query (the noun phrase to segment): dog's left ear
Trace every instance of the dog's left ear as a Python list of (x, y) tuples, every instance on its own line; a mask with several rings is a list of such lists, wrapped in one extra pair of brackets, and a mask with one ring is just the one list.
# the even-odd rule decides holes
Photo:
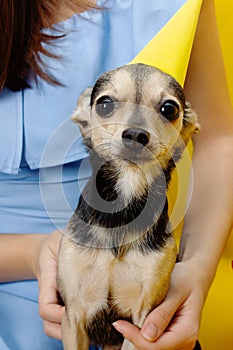
[(180, 137), (175, 145), (174, 150), (173, 157), (174, 161), (178, 161), (180, 159), (185, 148), (192, 136), (194, 134), (198, 133), (200, 129), (200, 124), (198, 123), (198, 119), (197, 115), (193, 109), (192, 108), (189, 102), (186, 102), (184, 111), (183, 122), (183, 126), (180, 135)]
[(90, 101), (91, 97), (92, 87), (87, 87), (80, 96), (78, 100), (77, 106), (75, 111), (71, 118), (73, 122), (78, 124), (81, 132), (84, 138), (88, 138), (90, 131), (90, 120), (91, 114)]
[(187, 144), (193, 134), (197, 134), (200, 130), (200, 124), (199, 124), (197, 115), (193, 109), (192, 108), (189, 102), (186, 102), (185, 105), (183, 121), (183, 128), (181, 132), (181, 136), (185, 144)]

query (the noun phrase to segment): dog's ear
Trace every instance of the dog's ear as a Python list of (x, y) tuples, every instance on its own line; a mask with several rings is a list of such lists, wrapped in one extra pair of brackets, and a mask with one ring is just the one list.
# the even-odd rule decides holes
[(84, 91), (80, 96), (78, 100), (77, 106), (75, 111), (71, 117), (71, 118), (73, 122), (78, 124), (81, 132), (84, 138), (87, 138), (89, 133), (90, 125), (91, 110), (90, 105), (90, 101), (91, 97), (92, 87), (87, 87)]
[(191, 104), (190, 103), (186, 101), (184, 113), (184, 120), (185, 122), (190, 124), (191, 127), (192, 125), (192, 133), (198, 133), (200, 130), (200, 125), (198, 121), (198, 117), (197, 115), (191, 106)]
[(181, 137), (186, 145), (192, 136), (194, 134), (198, 133), (200, 130), (200, 124), (199, 124), (197, 115), (191, 106), (189, 102), (186, 102), (184, 111), (183, 124), (183, 128), (181, 132)]
[(186, 102), (184, 111), (183, 124), (179, 139), (175, 145), (173, 154), (173, 158), (175, 162), (179, 160), (180, 159), (185, 148), (192, 136), (194, 134), (198, 133), (200, 130), (200, 124), (198, 123), (198, 119), (197, 115), (193, 109), (192, 108), (189, 102)]

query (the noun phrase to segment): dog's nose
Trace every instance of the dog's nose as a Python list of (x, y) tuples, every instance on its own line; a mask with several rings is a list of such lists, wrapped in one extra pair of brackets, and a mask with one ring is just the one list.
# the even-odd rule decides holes
[(149, 143), (150, 135), (148, 132), (143, 129), (139, 128), (128, 128), (122, 132), (122, 137), (125, 147), (132, 149), (137, 150), (145, 146)]

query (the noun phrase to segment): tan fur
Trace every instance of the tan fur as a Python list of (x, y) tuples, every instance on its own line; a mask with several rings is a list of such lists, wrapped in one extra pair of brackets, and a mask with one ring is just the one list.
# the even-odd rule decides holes
[[(63, 325), (63, 332), (65, 349), (82, 350), (86, 350), (83, 344), (86, 338), (86, 334), (82, 329), (82, 325), (83, 321), (91, 317), (103, 307), (107, 305), (109, 290), (112, 292), (112, 297), (115, 301), (116, 306), (120, 309), (123, 315), (127, 316), (133, 313), (133, 322), (141, 327), (149, 311), (163, 300), (168, 288), (171, 271), (176, 258), (176, 246), (175, 241), (171, 238), (163, 249), (157, 253), (153, 252), (149, 254), (145, 255), (135, 250), (130, 251), (121, 259), (115, 258), (109, 250), (92, 248), (80, 246), (63, 236), (59, 257), (59, 266), (58, 277), (62, 276), (60, 291), (69, 310), (68, 314), (64, 316)], [(82, 344), (81, 348), (77, 345), (74, 348), (72, 344), (77, 344), (76, 329), (77, 325), (79, 326), (79, 340)], [(76, 341), (73, 341), (74, 333)], [(88, 265), (85, 261), (89, 261)]]
[[(200, 127), (197, 121), (197, 117), (191, 108), (189, 118), (190, 124), (189, 128), (182, 130), (184, 111), (178, 99), (172, 95), (172, 91), (167, 85), (167, 80), (159, 71), (150, 76), (144, 85), (141, 92), (142, 98), (140, 105), (135, 105), (135, 88), (129, 73), (122, 70), (114, 72), (111, 82), (105, 86), (99, 97), (107, 95), (113, 96), (119, 102), (117, 108), (111, 117), (111, 122), (100, 117), (96, 113), (94, 107), (91, 112), (87, 102), (90, 98), (91, 88), (86, 89), (84, 93), (79, 100), (76, 110), (72, 117), (73, 121), (78, 122), (84, 137), (91, 137), (94, 147), (98, 147), (102, 155), (118, 158), (121, 150), (121, 146), (119, 140), (124, 129), (128, 127), (134, 127), (138, 125), (137, 119), (131, 125), (129, 122), (130, 118), (136, 114), (140, 114), (140, 124), (143, 121), (145, 129), (150, 131), (151, 135), (151, 139), (147, 149), (147, 155), (155, 159), (160, 161), (162, 165), (166, 164), (174, 147), (179, 143), (185, 147), (186, 141), (190, 139), (191, 134), (198, 131)], [(171, 123), (161, 123), (161, 116), (159, 112), (159, 108), (165, 100), (175, 100), (180, 107), (180, 117)], [(84, 121), (89, 123), (88, 127), (83, 128), (81, 122)], [(151, 159), (147, 161), (151, 166)], [(142, 166), (147, 166), (146, 161)]]
[[(184, 101), (177, 94), (169, 76), (148, 66), (149, 74), (141, 77), (140, 83), (139, 99), (136, 92), (134, 74), (124, 67), (108, 73), (108, 78), (92, 102), (92, 109), (90, 105), (91, 88), (87, 88), (79, 99), (77, 108), (72, 118), (79, 126), (85, 140), (91, 139), (92, 147), (105, 159), (114, 159), (117, 174), (116, 191), (126, 205), (134, 198), (139, 198), (153, 181), (163, 173), (176, 149), (182, 151), (193, 133), (198, 132), (199, 126), (196, 115), (187, 102), (184, 106)], [(92, 242), (86, 242), (84, 246), (76, 240), (72, 240), (72, 225), (67, 228), (61, 243), (58, 268), (58, 287), (66, 306), (66, 312), (62, 321), (64, 350), (88, 350), (89, 340), (86, 331), (86, 324), (99, 312), (108, 307), (109, 298), (122, 317), (132, 317), (133, 323), (141, 327), (148, 313), (164, 299), (168, 289), (170, 277), (176, 258), (176, 245), (172, 235), (160, 249), (144, 251), (135, 248), (133, 241), (140, 241), (141, 237), (135, 237), (135, 232), (126, 229), (117, 256), (111, 249), (115, 247), (111, 239), (113, 232), (118, 233), (120, 228), (106, 228), (98, 225), (92, 228), (92, 232), (99, 240), (99, 245), (92, 246)], [(140, 160), (140, 153), (136, 164), (133, 159), (128, 158), (122, 141), (122, 134), (125, 129), (134, 127), (142, 128), (150, 133), (149, 141), (142, 153)], [(96, 112), (96, 103), (101, 96), (110, 96), (114, 98), (114, 110), (110, 118), (104, 118)], [(179, 108), (179, 116), (174, 120), (169, 122), (162, 116), (160, 108), (166, 100), (174, 100)], [(126, 339), (122, 346), (121, 350), (137, 350)], [(86, 233), (92, 224), (91, 220), (84, 225)], [(119, 347), (112, 348), (106, 345), (103, 350), (119, 349)], [(156, 223), (161, 213), (156, 213), (154, 219)]]
[[(119, 178), (116, 186), (117, 192), (121, 195), (124, 200), (126, 205), (131, 201), (133, 194), (138, 193), (140, 197), (140, 194), (146, 186), (146, 185), (150, 185), (152, 183), (153, 177), (151, 176), (151, 172), (147, 172), (145, 168), (145, 165), (143, 168), (137, 165), (131, 164), (121, 164), (121, 166), (119, 170)], [(154, 167), (154, 174), (158, 171), (156, 167)]]

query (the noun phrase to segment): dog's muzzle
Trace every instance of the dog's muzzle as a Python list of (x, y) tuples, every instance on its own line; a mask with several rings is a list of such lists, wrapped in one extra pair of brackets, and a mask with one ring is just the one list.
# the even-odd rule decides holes
[(146, 131), (144, 129), (138, 128), (128, 128), (122, 132), (122, 138), (124, 146), (128, 149), (132, 151), (138, 151), (148, 144), (150, 139), (150, 134)]

